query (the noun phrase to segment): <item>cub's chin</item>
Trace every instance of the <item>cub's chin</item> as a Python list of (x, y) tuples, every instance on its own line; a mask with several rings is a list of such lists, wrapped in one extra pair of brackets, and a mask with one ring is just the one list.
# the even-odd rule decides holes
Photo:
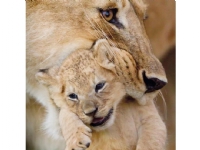
[(100, 118), (96, 118), (94, 117), (90, 124), (90, 128), (95, 131), (99, 131), (104, 130), (111, 126), (114, 122), (115, 117), (115, 113), (114, 108), (111, 108), (106, 116)]

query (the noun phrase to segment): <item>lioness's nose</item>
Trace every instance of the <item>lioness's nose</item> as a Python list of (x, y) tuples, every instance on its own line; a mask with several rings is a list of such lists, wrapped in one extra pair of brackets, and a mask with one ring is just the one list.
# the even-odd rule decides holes
[(85, 115), (90, 116), (94, 116), (98, 109), (95, 104), (91, 101), (88, 101), (84, 102), (84, 103), (82, 107), (82, 109)]
[(147, 77), (145, 72), (143, 72), (143, 79), (145, 83), (147, 89), (145, 93), (149, 93), (152, 92), (156, 90), (158, 90), (162, 88), (166, 85), (166, 82), (161, 80), (157, 78), (151, 78), (153, 77), (149, 78)]

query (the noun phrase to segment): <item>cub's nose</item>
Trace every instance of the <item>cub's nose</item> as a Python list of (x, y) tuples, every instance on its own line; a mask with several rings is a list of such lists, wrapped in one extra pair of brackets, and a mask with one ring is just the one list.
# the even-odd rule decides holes
[(96, 113), (98, 109), (92, 101), (87, 101), (83, 104), (82, 109), (85, 115), (90, 116), (94, 116)]
[(161, 80), (157, 78), (151, 78), (153, 77), (149, 78), (147, 77), (145, 72), (143, 72), (143, 79), (145, 83), (147, 89), (145, 93), (149, 93), (152, 92), (156, 90), (158, 90), (162, 88), (166, 85), (166, 82)]

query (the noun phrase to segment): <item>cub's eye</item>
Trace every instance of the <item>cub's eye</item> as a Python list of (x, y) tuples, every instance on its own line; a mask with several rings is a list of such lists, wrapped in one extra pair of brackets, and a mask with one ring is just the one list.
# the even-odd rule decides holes
[(106, 21), (111, 21), (113, 19), (114, 15), (113, 9), (109, 9), (107, 10), (100, 10), (100, 11), (102, 15)]
[(70, 98), (74, 100), (78, 100), (78, 96), (75, 94), (73, 93), (68, 95), (69, 97)]
[(95, 92), (98, 93), (99, 91), (100, 90), (104, 87), (105, 83), (106, 82), (100, 82), (102, 83), (98, 83), (95, 88)]

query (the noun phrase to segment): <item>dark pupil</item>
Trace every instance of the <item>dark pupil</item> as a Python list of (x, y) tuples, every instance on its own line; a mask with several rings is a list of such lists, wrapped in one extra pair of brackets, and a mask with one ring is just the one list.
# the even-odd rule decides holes
[(106, 17), (109, 17), (110, 16), (110, 12), (107, 10), (105, 11), (103, 11), (103, 15)]
[(77, 95), (73, 93), (68, 96), (73, 99), (78, 99)]
[(98, 92), (99, 89), (100, 91), (101, 87), (102, 89), (105, 83), (100, 83), (98, 84), (97, 84), (95, 88), (95, 92)]

